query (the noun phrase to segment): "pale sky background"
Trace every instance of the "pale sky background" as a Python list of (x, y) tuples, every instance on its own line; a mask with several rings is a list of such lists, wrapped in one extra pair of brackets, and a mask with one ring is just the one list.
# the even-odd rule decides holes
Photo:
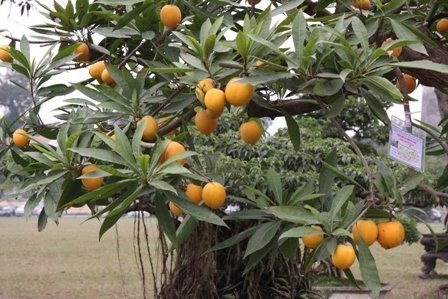
[[(8, 29), (4, 32), (0, 32), (0, 44), (9, 44), (9, 39), (5, 38), (4, 35), (9, 35), (20, 39), (24, 33), (26, 34), (29, 40), (33, 40), (32, 33), (29, 29), (30, 26), (38, 23), (42, 23), (45, 19), (41, 17), (36, 8), (32, 8), (28, 16), (25, 15), (21, 16), (18, 8), (12, 7), (9, 10), (9, 6), (5, 4), (1, 6), (0, 13), (0, 29)], [(88, 71), (86, 67), (85, 69), (78, 71), (75, 75), (71, 72), (69, 76), (66, 74), (57, 78), (53, 81), (48, 83), (54, 84), (59, 80), (67, 84), (67, 78), (77, 78), (72, 82), (75, 82), (88, 77)], [(58, 100), (54, 100), (42, 106), (42, 117), (52, 123), (55, 119), (51, 117), (51, 111), (57, 104)], [(389, 116), (393, 115), (401, 119), (404, 119), (404, 113), (403, 108), (400, 104), (391, 108), (388, 112)], [(279, 127), (283, 127), (286, 125), (283, 118), (276, 118), (273, 123), (268, 129), (268, 133), (271, 134), (275, 132)], [(418, 102), (411, 102), (410, 106), (413, 118), (420, 119), (421, 104), (419, 100)], [(32, 49), (31, 53), (35, 56), (38, 61), (46, 50), (37, 45), (32, 45)], [(420, 85), (411, 96), (420, 100), (422, 93), (422, 89)], [(51, 6), (54, 1), (45, 0), (41, 0), (42, 3)], [(0, 75), (5, 73), (0, 67)], [(57, 1), (60, 3), (65, 3), (65, 1)]]

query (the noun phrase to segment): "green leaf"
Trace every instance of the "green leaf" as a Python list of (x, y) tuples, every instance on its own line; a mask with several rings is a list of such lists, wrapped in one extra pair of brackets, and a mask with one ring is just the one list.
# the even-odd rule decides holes
[(236, 48), (238, 52), (243, 58), (247, 57), (248, 52), (249, 48), (250, 42), (249, 38), (242, 32), (241, 31), (237, 33), (236, 40)]
[(299, 242), (295, 239), (289, 238), (291, 239), (286, 239), (282, 241), (284, 242), (279, 242), (279, 251), (288, 258), (288, 259), (293, 260), (296, 258), (298, 249), (299, 249)]
[(99, 3), (107, 5), (115, 6), (119, 6), (124, 5), (128, 6), (139, 3), (144, 2), (144, 0), (96, 0), (95, 3)]
[[(392, 18), (388, 18), (392, 26), (392, 28), (395, 33), (399, 39), (406, 39), (411, 40), (420, 41), (420, 38), (403, 23)], [(417, 43), (419, 44), (413, 44), (409, 45), (410, 48), (425, 55), (428, 55), (426, 50), (423, 44), (421, 43)]]
[(269, 189), (272, 191), (277, 204), (281, 205), (284, 204), (282, 198), (282, 186), (280, 174), (275, 171), (275, 170), (271, 168), (266, 172), (265, 176), (268, 184)]
[(149, 182), (149, 185), (153, 186), (155, 188), (160, 191), (167, 191), (172, 193), (177, 194), (177, 192), (175, 188), (173, 186), (166, 182), (161, 180), (153, 180)]
[(245, 258), (257, 251), (263, 248), (274, 238), (278, 231), (281, 225), (281, 221), (272, 221), (274, 222), (269, 222), (261, 224), (257, 229), (249, 240), (243, 258)]
[(305, 1), (303, 0), (292, 0), (294, 1), (290, 1), (286, 2), (278, 7), (272, 11), (272, 15), (273, 17), (287, 12), (295, 9), (299, 6)]
[(245, 209), (235, 212), (229, 214), (223, 217), (223, 220), (232, 220), (236, 221), (247, 220), (259, 220), (267, 218), (270, 215), (266, 213), (266, 211), (258, 209), (246, 209), (245, 207)]
[(287, 206), (275, 206), (267, 208), (267, 211), (271, 213), (278, 218), (285, 221), (298, 224), (320, 224), (316, 216), (314, 215), (308, 210), (301, 207)]
[(169, 196), (171, 201), (172, 201), (187, 214), (191, 215), (200, 221), (203, 221), (221, 226), (228, 227), (226, 223), (218, 216), (214, 212), (207, 208), (192, 203), (186, 198), (181, 197), (174, 194)]
[(403, 97), (401, 93), (392, 82), (387, 79), (383, 77), (370, 75), (360, 79), (360, 81), (372, 91), (372, 92), (380, 97), (389, 98), (392, 100), (399, 100)]
[(393, 67), (408, 68), (419, 69), (430, 70), (442, 73), (448, 73), (448, 65), (434, 62), (429, 60), (414, 60), (416, 61), (400, 62), (396, 62), (388, 64), (389, 65)]
[(40, 232), (44, 230), (47, 224), (47, 222), (48, 218), (46, 213), (45, 212), (45, 208), (43, 208), (40, 213), (38, 219), (38, 231)]
[(284, 232), (280, 235), (279, 240), (286, 238), (296, 238), (303, 237), (303, 236), (316, 234), (317, 235), (321, 235), (326, 234), (321, 230), (315, 229), (309, 226), (302, 226), (300, 227), (295, 227), (288, 230)]
[(84, 204), (88, 202), (94, 202), (104, 198), (107, 198), (115, 194), (119, 191), (127, 187), (130, 183), (135, 182), (132, 180), (123, 180), (113, 183), (107, 184), (100, 188), (90, 192), (84, 194), (71, 201), (63, 206)]
[(288, 130), (288, 133), (293, 146), (296, 151), (300, 149), (301, 144), (300, 129), (298, 123), (293, 119), (292, 115), (285, 111), (282, 111), (283, 115), (284, 115)]
[(103, 221), (100, 228), (99, 233), (99, 240), (101, 240), (101, 238), (104, 234), (107, 231), (114, 225), (115, 225), (118, 220), (122, 217), (122, 214), (117, 214), (115, 215), (110, 217), (106, 217)]
[(156, 215), (158, 223), (170, 241), (176, 248), (178, 243), (177, 244), (176, 230), (174, 224), (174, 220), (171, 216), (169, 212), (167, 204), (164, 196), (160, 196), (158, 191), (155, 196), (155, 207)]
[(378, 297), (381, 287), (379, 275), (377, 270), (375, 261), (369, 249), (369, 248), (361, 238), (359, 238), (358, 247), (358, 257), (360, 269), (363, 280), (366, 285), (372, 292), (373, 297)]
[(381, 102), (374, 94), (367, 91), (363, 89), (361, 89), (361, 93), (364, 98), (370, 109), (376, 117), (386, 125), (389, 126), (390, 124), (390, 120), (388, 115), (383, 104)]
[(342, 208), (342, 207), (352, 195), (354, 190), (354, 186), (353, 185), (349, 185), (343, 187), (337, 192), (332, 200), (332, 204), (330, 213), (331, 219), (331, 221), (333, 221)]
[(302, 8), (297, 14), (293, 21), (292, 26), (292, 35), (294, 46), (296, 58), (300, 60), (302, 58), (304, 50), (304, 44), (306, 39), (307, 33), (307, 24), (306, 19), (303, 13)]
[(205, 251), (204, 254), (206, 254), (215, 251), (224, 249), (235, 245), (248, 238), (253, 235), (253, 232), (257, 229), (258, 229), (260, 225), (258, 225), (249, 228), (243, 231), (238, 233), (227, 239), (213, 246)]
[(364, 25), (362, 21), (358, 18), (357, 17), (353, 17), (349, 20), (351, 20), (351, 26), (355, 35), (357, 39), (360, 43), (364, 54), (369, 48), (369, 44), (367, 30)]
[(50, 184), (67, 174), (67, 170), (57, 170), (59, 171), (54, 171), (49, 173), (46, 175), (37, 175), (33, 177), (32, 177), (26, 181), (25, 182), (22, 188), (21, 192), (26, 192), (31, 190), (36, 187)]
[(116, 164), (124, 165), (126, 166), (127, 164), (119, 155), (111, 151), (103, 149), (97, 148), (71, 148), (70, 150), (84, 157), (88, 157), (93, 158), (97, 160), (103, 161)]
[(178, 242), (179, 245), (183, 243), (194, 231), (197, 227), (198, 223), (197, 219), (193, 217), (190, 215), (186, 215), (179, 226), (176, 231), (176, 238)]
[[(335, 94), (339, 91), (340, 91), (344, 83), (341, 79), (333, 79), (329, 80), (323, 79), (316, 79), (317, 83), (314, 85), (313, 89), (313, 93), (319, 96), (330, 96)], [(335, 75), (339, 76), (339, 73)]]
[[(363, 188), (358, 182), (353, 179), (349, 177), (343, 172), (334, 166), (325, 161), (323, 161), (322, 164), (323, 168), (327, 169), (335, 174), (339, 177), (359, 187)], [(328, 194), (327, 192), (326, 194)]]
[(243, 272), (243, 275), (245, 275), (252, 269), (269, 253), (275, 250), (277, 246), (276, 242), (277, 241), (273, 238), (266, 246), (250, 255)]

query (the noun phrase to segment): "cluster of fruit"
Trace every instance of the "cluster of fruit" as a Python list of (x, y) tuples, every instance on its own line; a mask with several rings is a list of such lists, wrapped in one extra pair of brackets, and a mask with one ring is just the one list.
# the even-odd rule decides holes
[[(376, 240), (383, 248), (388, 249), (396, 247), (403, 243), (405, 236), (405, 231), (403, 225), (397, 220), (384, 221), (377, 224), (375, 221), (368, 219), (363, 219), (357, 221), (352, 227), (352, 234), (354, 243), (358, 245), (360, 237), (367, 246), (372, 245)], [(356, 254), (352, 244), (350, 243), (343, 244), (338, 244), (334, 252), (331, 257), (332, 264), (337, 268), (342, 270), (350, 268), (356, 259)], [(325, 234), (320, 226), (312, 226), (312, 228), (322, 232), (301, 237), (305, 246), (311, 249), (315, 249), (323, 241)]]
[[(218, 124), (218, 119), (222, 114), (227, 103), (230, 105), (238, 107), (246, 105), (250, 102), (253, 96), (254, 88), (250, 83), (241, 82), (242, 78), (234, 78), (229, 81), (223, 90), (218, 88), (216, 82), (210, 78), (205, 78), (198, 83), (195, 90), (196, 97), (201, 103), (202, 107), (197, 110), (194, 121), (197, 129), (204, 135), (209, 135), (214, 131)], [(258, 142), (263, 134), (263, 128), (259, 119), (253, 119), (241, 124), (239, 131), (243, 141), (252, 145)]]

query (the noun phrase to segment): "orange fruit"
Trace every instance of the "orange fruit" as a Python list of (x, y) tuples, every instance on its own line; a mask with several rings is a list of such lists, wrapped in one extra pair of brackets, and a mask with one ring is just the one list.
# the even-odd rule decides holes
[(210, 89), (217, 87), (216, 86), (216, 82), (211, 78), (207, 78), (203, 79), (198, 83), (197, 88), (198, 88), (204, 92), (205, 95)]
[(101, 75), (101, 80), (105, 83), (112, 87), (114, 87), (116, 83), (115, 81), (110, 75), (110, 74), (106, 67), (102, 72)]
[(13, 59), (9, 52), (10, 47), (7, 45), (4, 45), (0, 46), (0, 60), (4, 62), (12, 62), (13, 60)]
[(262, 128), (258, 122), (254, 120), (249, 121), (241, 124), (239, 129), (241, 137), (243, 141), (252, 145), (256, 144), (261, 137), (263, 133), (263, 129)]
[(169, 203), (169, 208), (173, 215), (178, 216), (182, 215), (183, 214), (183, 210), (180, 208), (175, 204), (171, 201)]
[(76, 61), (81, 62), (85, 62), (90, 60), (90, 51), (88, 46), (87, 43), (79, 43), (77, 48), (74, 50), (74, 54), (77, 55), (74, 59)]
[(354, 248), (351, 244), (347, 243), (348, 244), (338, 244), (332, 256), (331, 257), (332, 264), (337, 268), (341, 270), (344, 270), (350, 268), (350, 267), (354, 262), (356, 257)]
[(17, 129), (13, 132), (12, 139), (13, 142), (18, 148), (22, 148), (21, 149), (27, 146), (28, 145), (30, 140), (27, 134), (27, 131), (23, 129)]
[(403, 91), (407, 93), (408, 94), (412, 93), (416, 88), (416, 79), (412, 76), (407, 74), (403, 74), (403, 79), (405, 83), (405, 87), (404, 90), (402, 90), (400, 84), (400, 80), (397, 79), (396, 87), (401, 91)]
[(99, 81), (101, 81), (101, 77), (102, 73), (106, 68), (106, 64), (105, 61), (99, 61), (92, 64), (89, 69), (89, 73), (91, 77)]
[(213, 89), (208, 90), (204, 98), (204, 103), (207, 109), (211, 111), (213, 115), (215, 115), (218, 117), (223, 113), (224, 107), (226, 103), (226, 99), (224, 91), (221, 90), (216, 88), (211, 88)]
[(235, 106), (240, 106), (248, 104), (252, 98), (253, 94), (253, 86), (249, 83), (244, 83), (238, 82), (243, 78), (232, 78), (228, 83), (225, 88), (225, 97), (227, 101), (231, 104)]
[(145, 141), (149, 141), (147, 142), (153, 141), (157, 134), (158, 130), (158, 124), (154, 117), (153, 117), (149, 115), (145, 115), (147, 116), (143, 116), (137, 123), (137, 127), (138, 126), (144, 122), (146, 122), (146, 126), (144, 129), (142, 139)]
[(218, 120), (210, 117), (206, 110), (201, 110), (196, 113), (194, 120), (196, 128), (203, 134), (208, 136), (209, 135), (214, 131), (218, 124)]
[(359, 220), (353, 225), (352, 230), (353, 238), (356, 244), (358, 243), (359, 237), (361, 237), (365, 243), (369, 246), (375, 242), (377, 238), (378, 234), (378, 228), (376, 223), (372, 220)]
[(448, 33), (448, 18), (443, 18), (439, 20), (438, 20), (436, 25), (436, 29), (440, 34), (444, 35)]
[(356, 8), (364, 10), (369, 10), (371, 9), (371, 5), (370, 0), (352, 0), (352, 5)]
[[(162, 163), (174, 156), (184, 152), (186, 151), (185, 147), (181, 144), (175, 141), (170, 141), (166, 147), (162, 155), (161, 160)], [(186, 163), (187, 159), (183, 158), (176, 161), (182, 165)]]
[(226, 192), (225, 187), (221, 184), (217, 182), (208, 182), (203, 188), (202, 193), (202, 197), (204, 201), (205, 204), (212, 209), (218, 209), (224, 204), (226, 197)]
[(386, 221), (378, 223), (378, 235), (377, 240), (383, 248), (388, 249), (396, 247), (402, 244), (404, 240), (405, 236), (405, 231), (403, 225), (399, 221), (394, 220), (390, 221)]
[(173, 30), (178, 26), (181, 21), (182, 17), (181, 11), (178, 6), (172, 4), (168, 4), (163, 6), (160, 12), (160, 19), (162, 23), (163, 24), (170, 29)]
[[(82, 183), (85, 188), (90, 191), (96, 190), (97, 189), (102, 185), (104, 181), (104, 177), (98, 177), (94, 178), (82, 178)], [(85, 166), (82, 170), (82, 175), (99, 170), (97, 166), (93, 164), (90, 164)]]
[[(320, 243), (323, 240), (324, 236), (323, 234), (312, 234), (308, 235), (302, 236), (302, 240), (305, 246), (311, 249), (315, 249)], [(314, 225), (312, 226), (310, 226), (314, 229), (322, 231), (322, 229), (320, 226)]]
[(201, 202), (202, 198), (202, 194), (203, 190), (202, 186), (191, 183), (190, 183), (186, 185), (185, 193), (188, 198), (189, 198), (191, 202), (197, 204)]
[[(388, 51), (389, 56), (392, 56), (397, 58), (401, 55), (402, 51), (402, 47), (400, 46), (398, 47), (396, 47), (391, 50)], [(393, 40), (392, 38), (388, 38), (382, 42), (382, 47), (392, 42)]]

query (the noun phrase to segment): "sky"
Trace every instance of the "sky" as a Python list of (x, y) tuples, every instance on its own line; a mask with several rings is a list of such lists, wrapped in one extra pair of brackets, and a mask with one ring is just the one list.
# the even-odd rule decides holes
[[(39, 13), (36, 8), (32, 9), (27, 17), (26, 15), (21, 16), (19, 9), (13, 6), (9, 10), (9, 5), (2, 4), (0, 11), (0, 29), (8, 28), (6, 32), (0, 32), (0, 44), (9, 44), (9, 39), (5, 38), (4, 35), (9, 35), (20, 39), (24, 33), (26, 34), (29, 40), (32, 40), (32, 32), (29, 27), (37, 23), (41, 23), (45, 20)], [(413, 118), (420, 119), (421, 104), (420, 101), (422, 93), (422, 89), (420, 85), (411, 95), (411, 96), (419, 100), (416, 102), (412, 102), (410, 105)], [(55, 119), (51, 117), (52, 112), (51, 111), (57, 103), (57, 99), (56, 101), (50, 102), (42, 107), (42, 117), (49, 122), (55, 121)], [(402, 105), (397, 105), (388, 110), (389, 117), (393, 115), (401, 119), (404, 119), (404, 113)], [(286, 125), (284, 118), (276, 118), (273, 123), (268, 129), (268, 133), (270, 134), (274, 133), (277, 129)], [(37, 60), (41, 58), (43, 54), (46, 50), (37, 45), (33, 45), (32, 55), (35, 55)], [(79, 71), (77, 77), (81, 78), (87, 75), (87, 69)], [(45, 0), (41, 0), (41, 2), (51, 6), (54, 1)], [(67, 76), (62, 76), (63, 79), (60, 78), (55, 80), (66, 80)], [(76, 78), (71, 72), (69, 78)], [(64, 3), (66, 1), (57, 1), (60, 3)], [(50, 82), (54, 84), (55, 82)]]

